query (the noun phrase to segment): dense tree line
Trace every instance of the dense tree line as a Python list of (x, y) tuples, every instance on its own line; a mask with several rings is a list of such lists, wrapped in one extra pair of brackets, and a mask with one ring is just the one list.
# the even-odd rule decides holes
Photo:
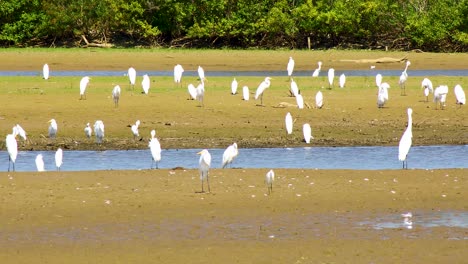
[(313, 48), (343, 47), (360, 48), (420, 49), (426, 51), (468, 51), (468, 0), (276, 0), (132, 0), (1, 0), (0, 5), (0, 46), (79, 46), (85, 44), (85, 39), (92, 43), (110, 43), (120, 46), (228, 47), (235, 48), (259, 47), (264, 48), (308, 48), (308, 38)]

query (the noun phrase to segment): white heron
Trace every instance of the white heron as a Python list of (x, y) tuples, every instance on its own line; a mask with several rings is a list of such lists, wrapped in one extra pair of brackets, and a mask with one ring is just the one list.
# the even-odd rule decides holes
[(178, 64), (174, 66), (174, 81), (176, 84), (177, 85), (181, 85), (181, 81), (184, 70), (182, 66), (179, 64)]
[(243, 100), (248, 101), (250, 97), (250, 92), (248, 86), (243, 86)]
[(237, 143), (233, 143), (233, 144), (227, 147), (223, 154), (222, 167), (223, 168), (228, 167), (226, 166), (231, 165), (234, 160), (238, 155), (238, 147)]
[(112, 93), (112, 97), (116, 108), (117, 107), (118, 107), (121, 91), (121, 89), (119, 85), (115, 85), (117, 86), (114, 86)]
[(195, 100), (197, 97), (197, 91), (196, 87), (192, 84), (190, 83), (188, 86), (188, 92), (190, 97), (189, 100)]
[(380, 87), (382, 83), (383, 77), (381, 74), (377, 74), (375, 78), (375, 82), (377, 87), (379, 88)]
[(35, 159), (35, 162), (37, 169), (38, 172), (42, 172), (45, 171), (45, 165), (43, 160), (43, 156), (42, 154), (38, 154)]
[(12, 164), (13, 171), (15, 171), (15, 164), (18, 152), (18, 148), (16, 138), (16, 131), (14, 128), (13, 134), (8, 134), (6, 137), (6, 141), (5, 139), (8, 154), (9, 156), (9, 162), (8, 171), (10, 171), (10, 164)]
[(268, 77), (266, 77), (260, 84), (257, 89), (255, 95), (255, 100), (257, 100), (260, 96), (261, 102), (260, 106), (261, 104), (263, 107), (263, 95), (266, 89), (267, 89), (270, 87), (272, 78)]
[(151, 137), (148, 147), (149, 146), (151, 153), (152, 157), (152, 161), (151, 168), (153, 168), (153, 163), (157, 164), (156, 165), (156, 168), (158, 168), (159, 163), (161, 159), (161, 146), (159, 140), (155, 137), (156, 131), (154, 130), (150, 131)]
[(143, 74), (143, 79), (141, 84), (142, 86), (143, 92), (147, 95), (149, 91), (150, 87), (150, 79), (148, 75), (146, 73), (144, 76)]
[(199, 102), (199, 106), (204, 106), (204, 94), (205, 92), (204, 83), (203, 81), (197, 86), (196, 91), (196, 98)]
[(340, 88), (344, 88), (345, 86), (346, 81), (346, 77), (344, 73), (342, 73), (339, 78), (339, 86)]
[(328, 76), (329, 88), (330, 90), (333, 86), (334, 78), (335, 74), (335, 70), (332, 68), (331, 67), (328, 71)]
[(275, 174), (273, 170), (269, 170), (266, 175), (265, 178), (265, 182), (267, 186), (268, 190), (268, 191), (269, 196), (272, 192), (274, 179), (275, 178)]
[(17, 124), (13, 127), (13, 131), (17, 130), (15, 131), (17, 132), (13, 132), (20, 136), (23, 140), (27, 140), (27, 134), (25, 130), (18, 124)]
[(308, 144), (309, 144), (311, 139), (314, 139), (313, 135), (312, 137), (312, 132), (310, 124), (306, 123), (303, 126), (303, 131), (304, 141)]
[(55, 119), (52, 119), (47, 122), (51, 124), (49, 126), (48, 129), (48, 134), (49, 138), (56, 138), (57, 133), (58, 129), (58, 127), (57, 123)]
[(61, 166), (63, 163), (63, 150), (60, 148), (58, 148), (55, 154), (55, 162), (57, 170), (60, 171), (61, 167)]
[(403, 169), (408, 168), (407, 160), (407, 156), (411, 147), (412, 143), (412, 116), (413, 110), (410, 108), (407, 109), (408, 119), (408, 123), (407, 127), (402, 136), (399, 143), (399, 148), (398, 159), (403, 162)]
[(321, 109), (323, 106), (323, 95), (321, 91), (318, 91), (315, 98), (316, 106), (316, 108)]
[(387, 83), (385, 82), (381, 84), (378, 91), (377, 102), (378, 108), (383, 108), (385, 104), (388, 100), (389, 98), (388, 94), (388, 90), (390, 87), (391, 86)]
[(424, 95), (426, 98), (426, 102), (428, 102), (428, 97), (430, 93), (433, 93), (433, 85), (430, 79), (426, 78), (424, 78), (421, 84), (421, 86), (424, 90)]
[(297, 84), (291, 77), (290, 88), (290, 92), (291, 96), (297, 96), (298, 93), (299, 95), (299, 89)]
[(89, 138), (92, 136), (92, 128), (90, 127), (90, 123), (87, 123), (86, 127), (84, 129), (85, 135), (88, 139)]
[(318, 61), (318, 68), (314, 70), (313, 75), (312, 73), (312, 77), (318, 77), (321, 70), (322, 62), (320, 61)]
[(205, 76), (205, 74), (204, 69), (200, 66), (199, 65), (197, 70), (200, 81), (203, 82), (207, 80)]
[(302, 94), (298, 93), (296, 96), (296, 102), (299, 109), (304, 109), (304, 100)]
[(291, 79), (294, 70), (295, 62), (293, 58), (291, 57), (289, 57), (289, 60), (287, 65), (287, 69), (288, 77), (290, 77)]
[(97, 143), (100, 144), (102, 143), (104, 136), (105, 132), (104, 128), (104, 124), (103, 121), (99, 120), (97, 120), (94, 125), (94, 131), (96, 138)]
[(49, 78), (49, 73), (50, 73), (48, 64), (44, 64), (43, 67), (43, 79), (48, 80)]
[(401, 95), (406, 95), (406, 82), (408, 78), (407, 70), (410, 64), (412, 63), (408, 60), (407, 59), (406, 64), (404, 71), (401, 74), (399, 79), (399, 83), (401, 91)]
[(237, 94), (238, 84), (237, 80), (236, 79), (235, 77), (231, 83), (231, 94), (233, 95)]
[(285, 125), (286, 131), (288, 135), (292, 134), (293, 128), (293, 120), (291, 114), (288, 112), (285, 117)]
[(208, 187), (208, 192), (210, 192), (209, 177), (209, 171), (211, 164), (211, 154), (207, 151), (209, 150), (205, 149), (201, 151), (197, 153), (197, 154), (201, 155), (199, 161), (199, 166), (200, 178), (202, 185), (202, 191), (200, 192), (204, 192), (204, 187), (203, 183), (205, 179), (206, 179)]
[(136, 70), (132, 67), (131, 66), (128, 70), (128, 75), (130, 84), (132, 88), (133, 89), (136, 83), (136, 74), (137, 76)]
[(138, 136), (139, 138), (139, 130), (140, 120), (137, 120), (131, 127), (131, 131), (134, 137), (135, 140)]
[(466, 98), (465, 93), (461, 85), (459, 84), (458, 84), (454, 87), (454, 91), (456, 98), (456, 104), (460, 105), (465, 105), (466, 103)]
[(80, 100), (85, 99), (86, 99), (86, 90), (91, 78), (87, 76), (84, 76), (80, 81)]
[(437, 87), (436, 87), (434, 91), (434, 97), (433, 99), (436, 104), (436, 109), (438, 109), (438, 105), (440, 104), (440, 108), (443, 109), (445, 108), (446, 97), (448, 93), (448, 86), (446, 85), (441, 85)]

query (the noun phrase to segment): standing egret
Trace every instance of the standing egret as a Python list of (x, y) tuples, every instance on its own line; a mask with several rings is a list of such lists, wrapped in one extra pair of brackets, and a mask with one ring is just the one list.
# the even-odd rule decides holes
[(63, 152), (61, 148), (58, 148), (58, 149), (55, 154), (55, 162), (57, 170), (60, 171), (61, 167), (61, 166), (63, 163)]
[(310, 124), (306, 123), (303, 126), (303, 131), (304, 141), (308, 144), (309, 144), (311, 139), (314, 139), (312, 135), (312, 133)]
[(271, 171), (268, 171), (265, 177), (265, 182), (267, 186), (268, 190), (268, 191), (269, 196), (272, 192), (274, 179), (275, 178), (275, 174), (273, 170), (269, 170)]
[(134, 137), (135, 140), (138, 136), (139, 138), (139, 130), (140, 120), (137, 120), (136, 123), (131, 126), (131, 130)]
[(323, 95), (321, 91), (318, 91), (315, 98), (316, 104), (316, 108), (321, 109), (323, 106)]
[(291, 78), (294, 70), (295, 62), (292, 57), (289, 57), (289, 60), (287, 65), (287, 69), (288, 77)]
[(408, 119), (408, 124), (406, 129), (403, 134), (399, 143), (399, 148), (398, 159), (403, 162), (403, 169), (408, 168), (407, 160), (407, 156), (412, 144), (412, 114), (413, 110), (410, 108), (407, 109)]
[(100, 144), (102, 143), (104, 136), (104, 125), (103, 121), (99, 120), (97, 120), (94, 125), (94, 131), (96, 138), (97, 143)]
[(248, 86), (243, 86), (243, 100), (248, 101), (250, 96), (250, 92)]
[(45, 165), (43, 160), (43, 156), (42, 154), (38, 154), (36, 157), (35, 161), (37, 169), (38, 172), (42, 172), (45, 171)]
[(299, 109), (303, 109), (304, 107), (304, 101), (303, 97), (299, 92), (296, 96), (296, 102)]
[(383, 77), (381, 74), (377, 74), (375, 78), (375, 82), (377, 87), (379, 88), (382, 83)]
[(257, 89), (255, 95), (255, 100), (257, 100), (259, 96), (261, 100), (261, 104), (263, 107), (263, 95), (265, 90), (270, 87), (270, 80), (273, 78), (267, 77), (260, 83), (260, 84)]
[(208, 187), (208, 192), (210, 192), (209, 178), (208, 175), (211, 163), (211, 154), (207, 151), (209, 150), (205, 149), (201, 151), (197, 153), (197, 154), (201, 155), (199, 161), (199, 166), (200, 178), (202, 185), (202, 191), (200, 192), (204, 192), (204, 190), (203, 181), (206, 179)]
[(132, 88), (133, 90), (136, 83), (136, 74), (137, 76), (136, 70), (132, 67), (131, 66), (128, 70), (128, 75), (130, 84)]
[(335, 72), (336, 71), (332, 68), (331, 67), (328, 71), (328, 75), (329, 89), (332, 89), (334, 80)]
[(285, 117), (285, 125), (286, 131), (288, 135), (292, 134), (293, 126), (293, 120), (291, 114), (288, 112)]
[(13, 134), (8, 134), (6, 137), (6, 143), (7, 151), (9, 155), (9, 162), (8, 171), (10, 171), (10, 163), (12, 163), (12, 167), (14, 172), (15, 170), (15, 164), (18, 152), (18, 148), (16, 138), (16, 130), (14, 130)]
[(390, 87), (391, 86), (387, 83), (385, 82), (380, 85), (378, 92), (377, 102), (378, 108), (383, 108), (385, 104), (388, 100), (389, 99), (388, 94), (388, 90)]
[(406, 82), (408, 77), (407, 70), (409, 66), (411, 63), (408, 59), (406, 62), (406, 66), (404, 70), (401, 74), (399, 79), (399, 83), (401, 91), (401, 95), (405, 96), (406, 94)]
[(426, 102), (428, 102), (428, 99), (429, 93), (433, 93), (433, 85), (429, 78), (424, 78), (421, 84), (421, 86), (424, 90), (424, 95), (426, 98)]
[(174, 66), (174, 80), (177, 86), (181, 85), (181, 79), (184, 71), (183, 67), (179, 64), (178, 64)]
[(116, 85), (113, 89), (112, 93), (112, 97), (116, 108), (117, 106), (118, 108), (118, 105), (120, 97), (121, 89), (119, 85)]
[(48, 80), (49, 78), (49, 68), (48, 64), (44, 64), (43, 67), (43, 79)]
[(188, 100), (195, 100), (197, 96), (197, 91), (196, 87), (192, 84), (190, 83), (188, 86), (188, 90), (189, 96), (190, 96)]
[(153, 130), (151, 132), (151, 138), (148, 146), (149, 146), (151, 152), (152, 158), (151, 168), (153, 168), (153, 163), (156, 163), (156, 168), (158, 168), (159, 161), (161, 160), (161, 146), (159, 141), (155, 136), (156, 132), (157, 131)]
[(84, 130), (86, 137), (89, 138), (92, 136), (92, 128), (90, 127), (90, 123), (87, 123), (87, 124)]
[(313, 75), (312, 73), (312, 77), (318, 77), (321, 70), (322, 62), (320, 61), (318, 61), (318, 68), (314, 70)]
[(25, 130), (18, 124), (16, 124), (13, 128), (13, 132), (16, 128), (16, 134), (20, 136), (23, 140), (27, 140), (27, 134)]
[(233, 143), (232, 145), (228, 146), (226, 150), (224, 151), (223, 155), (222, 168), (224, 168), (228, 165), (232, 165), (231, 164), (233, 161), (238, 155), (238, 148), (237, 143)]
[(47, 122), (50, 123), (48, 130), (48, 134), (49, 138), (56, 138), (58, 127), (57, 123), (55, 119), (52, 119)]
[(90, 81), (90, 77), (86, 76), (80, 80), (80, 100), (85, 99), (86, 99), (86, 90), (88, 85)]
[(200, 81), (202, 82), (206, 81), (206, 79), (204, 69), (200, 66), (199, 65), (197, 70)]
[(238, 84), (237, 80), (236, 79), (235, 77), (231, 83), (231, 94), (233, 95), (237, 94)]
[(149, 91), (150, 87), (150, 79), (148, 75), (146, 73), (144, 76), (143, 74), (143, 79), (141, 84), (142, 86), (143, 92), (147, 95)]
[(290, 92), (291, 96), (297, 96), (298, 93), (299, 95), (299, 89), (297, 84), (291, 77), (290, 88)]
[(466, 104), (466, 97), (463, 89), (460, 84), (458, 84), (454, 87), (454, 91), (456, 98), (456, 104), (461, 105), (459, 106)]
[(204, 83), (203, 81), (197, 86), (196, 91), (196, 98), (199, 102), (199, 106), (204, 106), (204, 95), (205, 91), (204, 87)]
[(434, 93), (434, 99), (433, 99), (436, 104), (436, 109), (438, 109), (438, 105), (440, 104), (440, 108), (443, 109), (445, 108), (446, 97), (448, 93), (448, 86), (446, 85), (442, 85), (435, 88)]
[(345, 86), (346, 81), (346, 77), (344, 73), (340, 75), (339, 80), (339, 86), (340, 88), (344, 88)]

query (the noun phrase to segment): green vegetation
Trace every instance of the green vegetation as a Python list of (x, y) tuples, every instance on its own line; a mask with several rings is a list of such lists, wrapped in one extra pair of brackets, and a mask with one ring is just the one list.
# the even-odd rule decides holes
[(86, 38), (92, 45), (141, 46), (258, 48), (290, 48), (303, 49), (308, 47), (308, 37), (312, 48), (342, 47), (383, 49), (386, 47), (399, 50), (420, 49), (427, 51), (468, 51), (468, 0), (455, 1), (443, 0), (436, 1), (424, 0), (358, 0), (354, 1), (342, 0), (264, 0), (260, 1), (242, 0), (237, 1), (223, 0), (144, 1), (106, 0), (99, 1), (85, 0), (74, 1), (56, 0), (5, 0), (0, 2), (0, 46), (83, 46)]

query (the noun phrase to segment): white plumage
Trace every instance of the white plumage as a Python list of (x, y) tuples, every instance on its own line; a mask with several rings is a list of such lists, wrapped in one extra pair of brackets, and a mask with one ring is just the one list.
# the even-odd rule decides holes
[(204, 106), (204, 94), (205, 92), (204, 83), (203, 81), (197, 86), (196, 91), (196, 98), (199, 102), (201, 106)]
[(302, 95), (301, 94), (297, 94), (296, 97), (296, 102), (299, 109), (303, 109), (304, 107), (304, 100)]
[(381, 74), (377, 74), (375, 78), (375, 82), (377, 87), (379, 88), (380, 87), (382, 83), (383, 77)]
[(421, 86), (424, 90), (423, 91), (426, 98), (426, 102), (428, 101), (428, 97), (430, 93), (433, 93), (433, 85), (429, 78), (424, 78), (421, 84)]
[(200, 66), (199, 66), (197, 70), (199, 77), (200, 81), (203, 82), (206, 80), (204, 69)]
[(191, 99), (194, 100), (197, 98), (197, 91), (196, 87), (192, 84), (189, 84), (188, 87), (188, 92), (190, 96)]
[(237, 80), (236, 79), (235, 77), (231, 83), (231, 94), (233, 95), (237, 94), (238, 84)]
[(445, 108), (446, 97), (448, 93), (448, 86), (446, 85), (441, 85), (437, 87), (436, 87), (434, 91), (434, 99), (433, 99), (436, 104), (436, 110), (440, 104), (440, 108), (443, 109)]
[(460, 84), (458, 84), (454, 87), (454, 91), (456, 98), (456, 104), (461, 105), (465, 105), (466, 103), (466, 98), (465, 93), (463, 89)]
[(243, 100), (248, 101), (250, 96), (250, 92), (248, 86), (243, 86)]
[(13, 133), (19, 135), (23, 140), (27, 140), (27, 134), (25, 130), (18, 124), (17, 124), (13, 127), (13, 131), (17, 130), (16, 131), (16, 132)]
[(321, 91), (318, 91), (315, 98), (316, 104), (316, 108), (321, 109), (323, 106), (323, 95)]
[(48, 121), (50, 124), (48, 130), (49, 139), (50, 138), (55, 138), (57, 134), (58, 128), (58, 127), (57, 123), (55, 119), (52, 119)]
[(156, 163), (156, 168), (158, 168), (159, 162), (161, 159), (161, 146), (159, 141), (155, 136), (156, 133), (155, 130), (152, 130), (151, 133), (151, 138), (149, 143), (149, 147), (151, 152), (152, 157), (152, 161), (151, 168), (153, 168), (153, 162)]
[(389, 98), (388, 94), (388, 90), (390, 87), (391, 86), (387, 83), (385, 82), (380, 85), (378, 92), (377, 102), (378, 108), (383, 108), (385, 104), (388, 100)]
[(120, 100), (121, 89), (119, 85), (115, 85), (117, 86), (114, 86), (112, 93), (112, 97), (116, 108), (117, 106), (118, 108), (119, 98)]
[(410, 108), (407, 109), (408, 119), (408, 123), (407, 127), (402, 136), (399, 143), (399, 148), (398, 159), (403, 162), (403, 168), (408, 168), (407, 161), (406, 159), (412, 144), (412, 116), (413, 110)]
[(293, 96), (297, 96), (298, 93), (299, 95), (299, 89), (297, 84), (291, 77), (290, 88), (290, 92)]
[(291, 57), (289, 57), (289, 62), (288, 60), (287, 68), (288, 76), (291, 77), (293, 73), (294, 69), (295, 63), (294, 59)]
[(233, 144), (227, 147), (223, 154), (222, 168), (224, 168), (232, 163), (234, 160), (238, 155), (238, 148), (237, 143), (233, 143)]
[(86, 127), (84, 128), (84, 132), (86, 137), (89, 138), (92, 136), (92, 128), (90, 127), (90, 123), (87, 123)]
[(330, 68), (328, 71), (328, 76), (329, 88), (331, 89), (333, 86), (335, 71), (333, 68)]
[(303, 126), (303, 133), (304, 139), (307, 144), (309, 144), (311, 139), (313, 139), (312, 132), (310, 124), (306, 123)]
[(142, 86), (143, 92), (146, 94), (148, 94), (150, 87), (150, 79), (148, 75), (146, 73), (144, 76), (143, 74)]
[(184, 71), (183, 67), (179, 64), (178, 64), (174, 66), (174, 81), (176, 84), (180, 84), (181, 83), (181, 79)]
[(38, 173), (39, 172), (41, 172), (45, 171), (45, 167), (43, 159), (43, 155), (42, 154), (38, 154), (36, 157), (35, 161)]
[(63, 163), (63, 150), (60, 148), (58, 148), (55, 154), (55, 162), (57, 170), (61, 171), (60, 170)]
[(339, 86), (340, 88), (344, 88), (345, 86), (346, 81), (346, 77), (344, 73), (340, 75), (339, 80)]
[(104, 128), (104, 124), (103, 121), (99, 120), (97, 120), (94, 125), (94, 131), (96, 138), (97, 143), (100, 144), (102, 143), (104, 136), (105, 132)]
[(80, 100), (84, 98), (85, 100), (86, 98), (86, 90), (90, 80), (90, 77), (86, 76), (80, 80)]
[(271, 83), (270, 81), (271, 79), (270, 77), (266, 77), (260, 84), (257, 89), (255, 95), (255, 100), (257, 100), (260, 96), (261, 100), (261, 105), (263, 105), (263, 95), (265, 90), (270, 87)]
[(139, 137), (139, 130), (140, 120), (137, 120), (136, 123), (131, 126), (131, 130), (134, 137), (134, 139), (138, 137)]
[(291, 114), (288, 112), (285, 117), (285, 125), (286, 131), (288, 135), (291, 134), (292, 134), (293, 128), (293, 120)]
[(275, 176), (275, 174), (273, 170), (269, 170), (266, 175), (265, 178), (265, 182), (267, 186), (268, 190), (268, 194), (271, 194), (273, 188), (273, 184)]
[(208, 175), (211, 164), (211, 154), (207, 151), (209, 150), (205, 149), (201, 151), (197, 153), (197, 154), (201, 155), (199, 161), (199, 166), (200, 178), (202, 185), (202, 192), (204, 192), (204, 188), (203, 183), (205, 179), (206, 179), (208, 187), (208, 192), (210, 192), (209, 177)]
[(401, 90), (401, 95), (406, 95), (406, 91), (405, 90), (406, 86), (406, 82), (408, 78), (407, 70), (409, 66), (411, 63), (410, 61), (406, 61), (406, 66), (404, 70), (401, 74), (399, 79), (399, 83)]
[(49, 78), (49, 68), (48, 64), (44, 64), (43, 67), (43, 78), (46, 80), (50, 79)]
[(312, 73), (312, 77), (318, 77), (321, 70), (322, 63), (320, 60), (318, 63), (318, 68), (314, 70), (313, 75)]
[(133, 89), (136, 83), (136, 70), (132, 67), (131, 66), (128, 70), (128, 74), (130, 85), (131, 85)]
[(10, 171), (10, 163), (12, 163), (13, 171), (15, 171), (15, 164), (18, 152), (17, 142), (15, 137), (16, 137), (15, 131), (13, 134), (8, 134), (6, 137), (6, 144), (7, 150), (9, 157), (9, 162), (8, 171)]

